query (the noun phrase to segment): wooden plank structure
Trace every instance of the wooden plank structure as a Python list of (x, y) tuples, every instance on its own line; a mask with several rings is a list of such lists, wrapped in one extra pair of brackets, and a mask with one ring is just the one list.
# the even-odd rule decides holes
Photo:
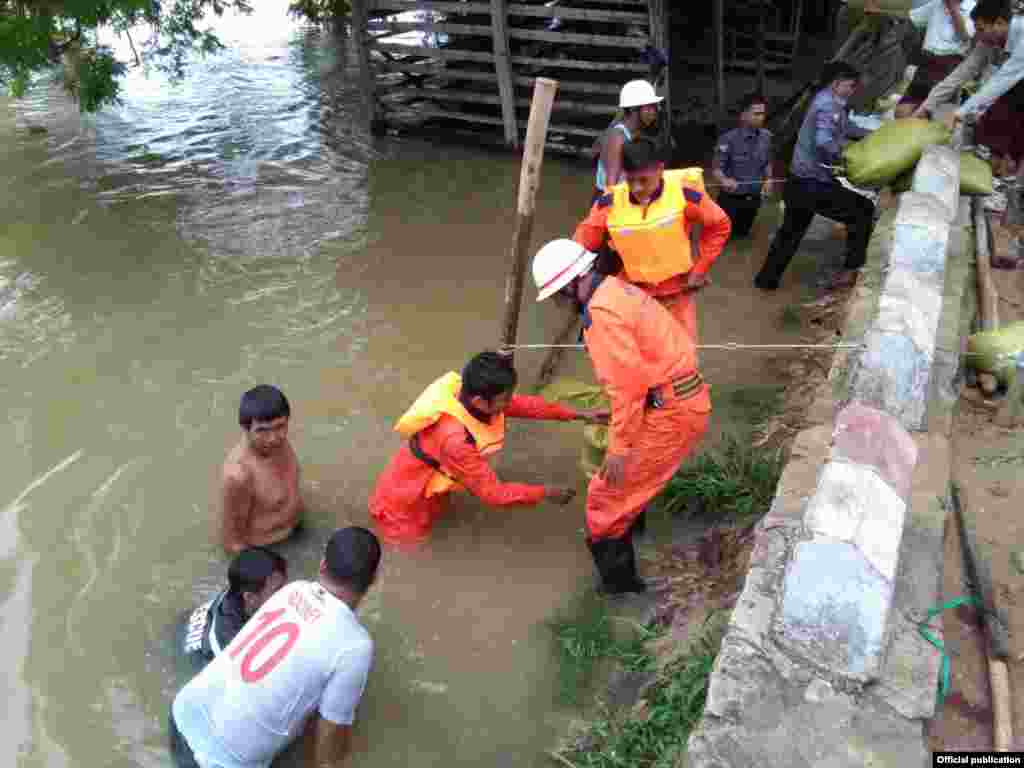
[[(548, 134), (549, 148), (582, 154), (616, 114), (619, 90), (626, 81), (650, 76), (651, 66), (643, 60), (644, 49), (653, 45), (669, 56), (668, 12), (671, 0), (439, 0), (354, 0), (352, 17), (357, 56), (374, 93), (369, 110), (389, 127), (413, 127), (427, 121), (439, 121), (455, 130), (468, 127), (492, 136), (511, 148), (521, 147), (532, 87), (537, 77), (552, 77), (559, 81), (559, 97), (555, 103)], [(667, 76), (659, 91), (671, 105)]]
[[(509, 147), (520, 148), (534, 78), (556, 78), (560, 84), (548, 135), (549, 149), (587, 154), (594, 138), (602, 134), (617, 113), (617, 95), (628, 79), (650, 78), (665, 100), (662, 125), (667, 139), (673, 112), (671, 63), (696, 66), (711, 75), (717, 120), (727, 117), (726, 70), (756, 73), (763, 88), (766, 77), (791, 73), (800, 39), (804, 0), (712, 0), (710, 18), (705, 10), (670, 0), (352, 0), (352, 25), (361, 71), (361, 85), (369, 99), (367, 114), (381, 126), (403, 130), (434, 123), (448, 133), (471, 129)], [(682, 43), (681, 30), (698, 31), (706, 24), (707, 33), (696, 49), (700, 56), (672, 55), (672, 40)], [(656, 80), (654, 62), (658, 57), (649, 48), (662, 52), (669, 63)]]

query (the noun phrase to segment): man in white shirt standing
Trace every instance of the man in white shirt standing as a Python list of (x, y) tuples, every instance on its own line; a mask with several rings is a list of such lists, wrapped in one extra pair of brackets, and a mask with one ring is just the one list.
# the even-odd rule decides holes
[[(1020, 129), (1024, 115), (1024, 17), (1014, 15), (1011, 0), (978, 0), (972, 15), (976, 28), (977, 44), (961, 65), (933, 89), (923, 104), (915, 111), (915, 116), (923, 116), (934, 111), (937, 106), (954, 98), (962, 85), (970, 80), (980, 78), (989, 65), (997, 67), (978, 90), (947, 118), (951, 127), (964, 120), (976, 120), (973, 143), (990, 148), (993, 172), (1008, 183), (1005, 223), (1019, 230), (1024, 223), (1021, 200), (1024, 195), (1024, 174), (1017, 173), (1024, 154), (1024, 130)], [(1019, 264), (1024, 254), (1020, 237), (1017, 237), (1014, 256)]]
[(993, 158), (1009, 158), (1013, 167), (1001, 169), (994, 162), (994, 168), (1000, 176), (1012, 173), (1024, 150), (1019, 121), (1024, 102), (1024, 19), (1013, 14), (1011, 0), (979, 0), (971, 15), (976, 25), (977, 43), (967, 58), (946, 78), (934, 87), (914, 115), (920, 117), (933, 113), (939, 105), (953, 100), (961, 87), (970, 80), (979, 79), (989, 65), (996, 67), (992, 74), (978, 90), (947, 118), (952, 126), (970, 117), (977, 119), (975, 137), (976, 143), (991, 147)]
[(974, 26), (970, 16), (976, 4), (976, 0), (929, 0), (909, 11), (909, 19), (917, 27), (926, 29), (923, 44), (923, 59), (917, 68), (913, 79), (896, 108), (895, 114), (897, 118), (909, 117), (926, 98), (934, 86), (950, 75), (963, 60), (969, 49), (974, 33)]
[(382, 552), (376, 536), (365, 528), (353, 527), (337, 530), (328, 541), (316, 581), (295, 581), (282, 588), (249, 620), (232, 642), (174, 698), (170, 723), (172, 753), (179, 768), (268, 768), (275, 757), (303, 732), (307, 732), (310, 766), (334, 766), (348, 754), (352, 725), (373, 659), (373, 642), (354, 612), (375, 580)]

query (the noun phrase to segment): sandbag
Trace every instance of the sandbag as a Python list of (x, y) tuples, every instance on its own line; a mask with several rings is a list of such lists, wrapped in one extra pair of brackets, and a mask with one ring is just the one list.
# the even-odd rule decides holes
[[(541, 389), (539, 394), (546, 399), (561, 402), (577, 408), (610, 408), (610, 400), (600, 386), (565, 377), (560, 377), (552, 380), (548, 385)], [(602, 466), (608, 442), (608, 427), (601, 425), (585, 425), (583, 432), (584, 441), (579, 466), (586, 477), (591, 478)]]
[[(960, 195), (989, 195), (993, 193), (991, 165), (971, 152), (962, 152), (960, 160)], [(890, 190), (896, 195), (911, 190), (916, 163), (915, 167), (893, 180), (889, 185)]]
[(609, 427), (601, 425), (587, 425), (584, 429), (584, 444), (580, 461), (581, 469), (588, 478), (593, 476), (603, 464), (608, 444), (609, 434)]
[[(911, 9), (914, 5), (913, 0), (878, 0), (879, 13), (885, 15), (897, 17), (903, 19), (907, 18)], [(863, 12), (865, 5), (865, 0), (846, 0), (847, 6), (851, 9)]]
[(911, 170), (899, 176), (890, 183), (889, 186), (890, 190), (895, 194), (901, 194), (910, 190), (912, 187), (914, 173), (914, 169)]
[(605, 408), (609, 407), (610, 401), (600, 386), (595, 384), (590, 384), (579, 380), (566, 377), (557, 377), (539, 391), (540, 396), (548, 400), (563, 403), (580, 409)]
[(967, 362), (975, 370), (995, 375), (1003, 385), (1007, 383), (1008, 371), (1015, 363), (1016, 356), (1024, 350), (1024, 321), (1007, 325), (995, 331), (979, 332), (968, 337), (967, 346), (968, 355)]
[(962, 152), (960, 160), (960, 195), (991, 195), (993, 191), (993, 176), (990, 163), (969, 152)]
[(952, 133), (941, 122), (912, 118), (890, 121), (862, 140), (849, 144), (843, 152), (846, 169), (846, 176), (851, 183), (859, 187), (876, 188), (885, 186), (915, 166), (927, 146), (949, 142)]

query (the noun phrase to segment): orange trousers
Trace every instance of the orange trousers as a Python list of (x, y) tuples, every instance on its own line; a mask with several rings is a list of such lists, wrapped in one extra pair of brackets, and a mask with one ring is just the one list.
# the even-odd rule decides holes
[(643, 428), (637, 441), (628, 454), (623, 482), (613, 489), (596, 473), (589, 484), (586, 506), (586, 524), (590, 538), (596, 540), (623, 537), (646, 505), (658, 494), (675, 474), (681, 464), (693, 451), (706, 432), (711, 411), (710, 391), (706, 385), (698, 394), (687, 399), (667, 401), (662, 408), (645, 410)]
[(694, 344), (698, 344), (697, 310), (696, 299), (698, 291), (681, 291), (677, 293), (654, 297), (676, 318), (692, 340)]

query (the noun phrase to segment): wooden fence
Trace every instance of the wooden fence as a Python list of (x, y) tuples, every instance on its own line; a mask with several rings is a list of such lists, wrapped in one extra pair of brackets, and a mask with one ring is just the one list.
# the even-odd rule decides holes
[[(642, 55), (650, 45), (669, 55), (668, 0), (586, 0), (554, 4), (535, 0), (478, 0), (467, 2), (431, 0), (353, 0), (353, 35), (361, 65), (361, 80), (371, 117), (387, 127), (408, 127), (429, 122), (455, 127), (454, 122), (490, 135), (508, 146), (518, 147), (523, 139), (532, 83), (537, 76), (553, 77), (560, 83), (549, 132), (552, 141), (568, 151), (585, 152), (618, 111), (617, 98), (622, 85), (628, 80), (649, 77), (651, 68)], [(667, 67), (661, 93), (671, 105)]]

